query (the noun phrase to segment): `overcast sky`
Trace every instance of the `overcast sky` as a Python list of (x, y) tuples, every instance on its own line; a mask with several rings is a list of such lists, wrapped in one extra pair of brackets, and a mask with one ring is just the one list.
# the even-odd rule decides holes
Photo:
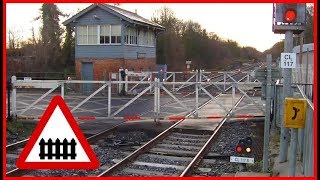
[[(242, 46), (250, 46), (254, 47), (261, 52), (269, 48), (274, 44), (284, 38), (284, 35), (280, 35), (272, 33), (272, 3), (257, 3), (255, 4), (247, 3), (171, 3), (167, 4), (161, 3), (121, 3), (119, 7), (133, 12), (137, 10), (138, 14), (150, 20), (157, 10), (163, 6), (167, 6), (175, 12), (175, 16), (179, 19), (186, 20), (191, 20), (198, 23), (209, 32), (215, 32), (219, 37), (235, 40)], [(9, 29), (21, 35), (23, 39), (31, 38), (31, 28), (34, 27), (37, 36), (39, 32), (40, 21), (34, 21), (35, 17), (39, 16), (41, 4), (39, 3), (8, 3), (6, 9), (6, 19), (7, 33)], [(59, 9), (64, 13), (70, 14), (70, 16), (61, 19), (61, 23), (81, 10), (89, 6), (91, 4), (83, 3), (56, 3)]]

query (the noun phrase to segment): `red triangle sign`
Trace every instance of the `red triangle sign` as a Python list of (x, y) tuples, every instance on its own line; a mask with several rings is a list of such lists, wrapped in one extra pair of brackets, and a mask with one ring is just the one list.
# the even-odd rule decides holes
[(49, 105), (32, 134), (16, 163), (17, 167), (21, 169), (95, 169), (99, 167), (99, 162), (96, 156), (82, 132), (66, 104), (61, 96), (54, 96)]

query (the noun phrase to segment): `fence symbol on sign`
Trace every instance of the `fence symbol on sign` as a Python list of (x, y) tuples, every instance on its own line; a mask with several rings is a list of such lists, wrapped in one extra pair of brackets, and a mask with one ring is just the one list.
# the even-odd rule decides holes
[[(72, 139), (70, 142), (70, 144), (65, 138), (61, 143), (58, 137), (54, 143), (50, 137), (48, 140), (48, 142), (44, 142), (46, 141), (42, 138), (39, 143), (40, 148), (40, 152), (39, 155), (40, 159), (45, 159), (46, 156), (48, 159), (52, 159), (53, 157), (53, 155), (56, 159), (60, 159), (60, 155), (61, 157), (62, 155), (63, 159), (68, 159), (69, 156), (71, 159), (75, 159), (76, 156), (75, 149), (77, 143), (76, 142), (72, 137)], [(60, 151), (60, 146), (64, 147), (63, 148), (62, 154)], [(70, 146), (70, 153), (68, 153), (68, 146)], [(53, 153), (53, 145), (55, 148), (55, 153)], [(45, 150), (47, 146), (47, 151), (45, 151)]]
[(77, 123), (71, 113), (61, 96), (55, 96), (51, 101), (26, 145), (19, 157), (16, 163), (17, 167), (21, 169), (95, 169), (99, 167), (99, 162)]
[(292, 120), (295, 120), (297, 116), (297, 113), (301, 110), (295, 107), (293, 107), (294, 113), (294, 117), (293, 115)]

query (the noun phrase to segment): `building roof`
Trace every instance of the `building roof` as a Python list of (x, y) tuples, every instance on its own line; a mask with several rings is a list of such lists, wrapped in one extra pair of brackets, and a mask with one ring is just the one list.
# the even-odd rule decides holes
[(115, 15), (131, 23), (140, 24), (154, 27), (155, 28), (163, 30), (166, 28), (162, 26), (145, 18), (142, 17), (135, 13), (122, 9), (118, 7), (106, 4), (93, 4), (81, 11), (64, 22), (63, 21), (63, 25), (67, 25), (88, 12), (94, 8), (97, 7), (99, 7), (109, 12), (110, 13)]

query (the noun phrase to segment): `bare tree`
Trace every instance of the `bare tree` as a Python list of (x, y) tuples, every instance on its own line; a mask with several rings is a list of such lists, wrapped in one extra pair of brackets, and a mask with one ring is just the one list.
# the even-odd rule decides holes
[(8, 32), (8, 48), (11, 49), (16, 49), (20, 47), (22, 39), (22, 37), (18, 31), (16, 30), (10, 29)]

